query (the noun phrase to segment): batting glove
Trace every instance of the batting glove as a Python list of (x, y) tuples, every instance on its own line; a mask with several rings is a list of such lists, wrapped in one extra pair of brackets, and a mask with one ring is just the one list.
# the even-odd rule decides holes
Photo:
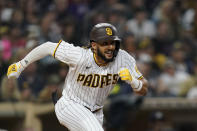
[(14, 78), (18, 78), (21, 73), (24, 69), (23, 66), (22, 66), (20, 61), (18, 62), (13, 64), (9, 66), (7, 73), (7, 77), (9, 78), (14, 77)]
[(132, 88), (136, 91), (137, 91), (141, 90), (142, 86), (142, 82), (141, 81), (136, 79), (136, 78), (132, 76), (127, 68), (123, 68), (119, 71), (119, 75), (121, 79), (121, 80), (125, 81), (130, 84), (131, 84)]

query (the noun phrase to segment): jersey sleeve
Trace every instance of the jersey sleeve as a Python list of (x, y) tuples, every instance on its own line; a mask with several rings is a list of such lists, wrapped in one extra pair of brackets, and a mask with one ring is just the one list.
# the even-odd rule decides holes
[(123, 57), (124, 61), (123, 59), (124, 65), (128, 70), (129, 68), (129, 70), (132, 75), (133, 76), (137, 79), (142, 79), (143, 77), (142, 73), (139, 71), (137, 66), (136, 63), (135, 59), (125, 51), (123, 51)]
[(81, 47), (77, 47), (72, 44), (70, 44), (64, 41), (60, 40), (55, 49), (53, 55), (54, 58), (63, 62), (71, 66), (75, 66), (81, 58), (83, 54), (83, 49)]

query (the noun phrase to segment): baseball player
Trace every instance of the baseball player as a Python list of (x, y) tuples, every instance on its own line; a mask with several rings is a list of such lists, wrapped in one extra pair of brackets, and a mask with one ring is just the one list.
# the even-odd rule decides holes
[(62, 97), (59, 99), (55, 105), (55, 112), (58, 119), (60, 123), (72, 131), (103, 131), (102, 125), (103, 123), (103, 110), (104, 100), (106, 99), (113, 87), (117, 82), (119, 78), (120, 78), (130, 84), (132, 89), (138, 94), (143, 95), (147, 94), (147, 89), (148, 83), (147, 81), (138, 70), (136, 64), (135, 59), (126, 52), (126, 51), (119, 49), (121, 41), (117, 35), (117, 31), (115, 27), (108, 23), (99, 23), (93, 27), (90, 33), (90, 43), (88, 48), (77, 47), (73, 45), (61, 40), (57, 43), (47, 42), (37, 47), (30, 52), (25, 58), (20, 61), (9, 66), (7, 74), (8, 78), (13, 77), (18, 78), (20, 74), (27, 66), (33, 62), (38, 60), (46, 56), (50, 55), (59, 60), (65, 63), (69, 66), (69, 71), (67, 76), (65, 80), (64, 88), (62, 93)]

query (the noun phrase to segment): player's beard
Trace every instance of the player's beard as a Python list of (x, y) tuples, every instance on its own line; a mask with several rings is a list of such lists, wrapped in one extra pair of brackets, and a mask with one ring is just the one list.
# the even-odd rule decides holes
[(113, 57), (109, 59), (105, 57), (105, 55), (101, 52), (99, 48), (97, 48), (97, 54), (100, 58), (101, 56), (101, 60), (102, 58), (106, 63), (111, 62), (114, 60), (114, 50), (113, 53)]

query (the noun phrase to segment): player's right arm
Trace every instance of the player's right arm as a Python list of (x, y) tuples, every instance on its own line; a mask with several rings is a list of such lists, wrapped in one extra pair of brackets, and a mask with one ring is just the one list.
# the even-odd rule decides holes
[(58, 43), (47, 42), (35, 48), (25, 56), (26, 57), (18, 62), (14, 63), (8, 67), (8, 69), (7, 74), (8, 78), (13, 77), (18, 78), (22, 71), (30, 64), (45, 57), (45, 56), (52, 55), (53, 55), (55, 48), (56, 50), (57, 44)]
[(80, 58), (79, 56), (81, 56), (80, 51), (82, 50), (78, 47), (76, 47), (71, 44), (68, 43), (60, 40), (60, 42), (58, 43), (47, 42), (35, 48), (29, 53), (25, 56), (25, 58), (20, 61), (13, 64), (9, 66), (7, 73), (8, 78), (13, 77), (18, 78), (22, 71), (30, 64), (45, 57), (46, 56), (50, 55), (59, 60), (71, 66), (76, 64)]

